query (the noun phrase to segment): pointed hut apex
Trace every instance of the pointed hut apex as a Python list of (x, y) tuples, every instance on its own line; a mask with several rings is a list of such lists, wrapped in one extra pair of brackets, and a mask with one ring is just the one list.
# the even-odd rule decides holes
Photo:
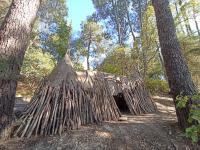
[(73, 69), (73, 65), (68, 55), (66, 54), (65, 56), (58, 64), (47, 78), (46, 80), (51, 84), (55, 86), (55, 85), (59, 85), (60, 84), (65, 80), (65, 82), (70, 83), (68, 82), (73, 82), (77, 80), (77, 76)]

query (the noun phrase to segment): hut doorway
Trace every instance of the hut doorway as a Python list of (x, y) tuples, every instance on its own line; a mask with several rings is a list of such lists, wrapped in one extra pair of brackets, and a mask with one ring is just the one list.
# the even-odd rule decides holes
[(129, 113), (127, 114), (131, 113), (129, 109), (127, 104), (126, 103), (125, 98), (124, 100), (124, 95), (122, 93), (118, 93), (118, 94), (113, 96), (118, 107), (121, 113), (127, 113), (125, 114)]

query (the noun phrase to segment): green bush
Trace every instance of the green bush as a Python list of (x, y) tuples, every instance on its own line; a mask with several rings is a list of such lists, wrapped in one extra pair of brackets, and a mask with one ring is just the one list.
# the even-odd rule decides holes
[(54, 58), (51, 54), (47, 52), (43, 52), (40, 48), (30, 47), (26, 52), (24, 60), (21, 71), (21, 77), (19, 83), (18, 81), (17, 95), (26, 96), (31, 96), (34, 92), (35, 89), (38, 85), (40, 81), (52, 71), (56, 64), (56, 62)]
[(192, 104), (189, 109), (189, 113), (188, 122), (191, 126), (190, 125), (187, 129), (186, 127), (185, 133), (186, 131), (186, 137), (190, 138), (192, 141), (193, 142), (197, 142), (199, 141), (200, 133), (200, 112), (199, 108), (200, 106), (199, 102), (196, 101), (198, 101), (200, 100), (200, 92), (199, 94), (192, 96), (181, 96), (183, 95), (177, 96), (176, 101), (176, 107), (179, 109), (185, 108), (187, 103), (188, 103), (189, 100), (195, 101), (197, 102)]
[(169, 87), (167, 81), (163, 80), (153, 79), (147, 79), (145, 82), (148, 89), (151, 93), (152, 94), (165, 94), (169, 92)]
[(56, 62), (54, 58), (50, 53), (46, 52), (44, 52), (40, 49), (35, 48), (31, 48), (27, 50), (25, 56), (21, 72), (21, 74), (27, 78), (32, 78), (36, 80), (39, 80), (50, 73), (55, 66), (56, 64)]

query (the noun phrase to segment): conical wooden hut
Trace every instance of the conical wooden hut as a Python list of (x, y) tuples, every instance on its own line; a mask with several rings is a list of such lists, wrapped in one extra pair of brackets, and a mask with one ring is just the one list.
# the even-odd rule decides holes
[[(36, 91), (30, 103), (26, 108), (22, 116), (19, 120), (20, 124), (15, 131), (14, 136), (23, 137), (27, 137), (39, 135), (43, 135), (60, 134), (66, 129), (78, 129), (82, 125), (103, 122), (101, 121), (117, 120), (120, 116), (120, 112), (115, 102), (113, 97), (107, 92), (106, 88), (92, 88), (89, 92), (85, 90), (84, 86), (78, 79), (76, 72), (74, 72), (71, 61), (67, 55), (65, 57), (52, 72), (41, 84)], [(96, 85), (96, 81), (94, 84)]]
[(148, 113), (156, 111), (156, 107), (147, 92), (141, 79), (132, 81), (125, 77), (119, 77), (105, 73), (93, 72), (74, 72), (71, 61), (67, 55), (65, 57), (45, 80), (41, 84), (36, 91), (30, 103), (26, 108), (22, 116), (19, 120), (20, 125), (15, 128), (14, 136), (23, 137), (27, 137), (41, 135), (61, 134), (64, 130), (73, 129), (78, 129), (82, 125), (97, 123), (114, 120), (117, 121), (121, 115), (119, 104), (116, 104), (115, 97), (122, 93), (125, 103), (132, 114), (136, 115), (144, 113)]

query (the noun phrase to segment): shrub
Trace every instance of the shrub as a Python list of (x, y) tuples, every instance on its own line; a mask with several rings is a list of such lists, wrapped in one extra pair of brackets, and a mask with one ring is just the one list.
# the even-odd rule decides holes
[(200, 105), (198, 101), (200, 100), (200, 92), (199, 94), (192, 96), (181, 96), (183, 95), (177, 96), (176, 101), (177, 105), (175, 106), (180, 109), (185, 108), (187, 103), (188, 103), (189, 100), (191, 100), (196, 103), (194, 103), (192, 104), (189, 109), (189, 113), (188, 122), (191, 126), (190, 125), (187, 129), (186, 127), (185, 133), (186, 131), (186, 137), (190, 138), (192, 141), (193, 142), (197, 142), (199, 141), (200, 129), (200, 111), (199, 109)]
[(152, 94), (165, 94), (169, 92), (169, 87), (167, 81), (163, 80), (153, 79), (147, 79), (145, 82), (148, 89), (151, 93)]
[(56, 62), (52, 55), (47, 52), (44, 52), (39, 48), (30, 47), (26, 52), (24, 60), (21, 71), (21, 76), (20, 80), (18, 84), (17, 93), (17, 95), (26, 96), (31, 96), (34, 92), (35, 89), (38, 85), (41, 80), (42, 79), (50, 73), (56, 64)]

